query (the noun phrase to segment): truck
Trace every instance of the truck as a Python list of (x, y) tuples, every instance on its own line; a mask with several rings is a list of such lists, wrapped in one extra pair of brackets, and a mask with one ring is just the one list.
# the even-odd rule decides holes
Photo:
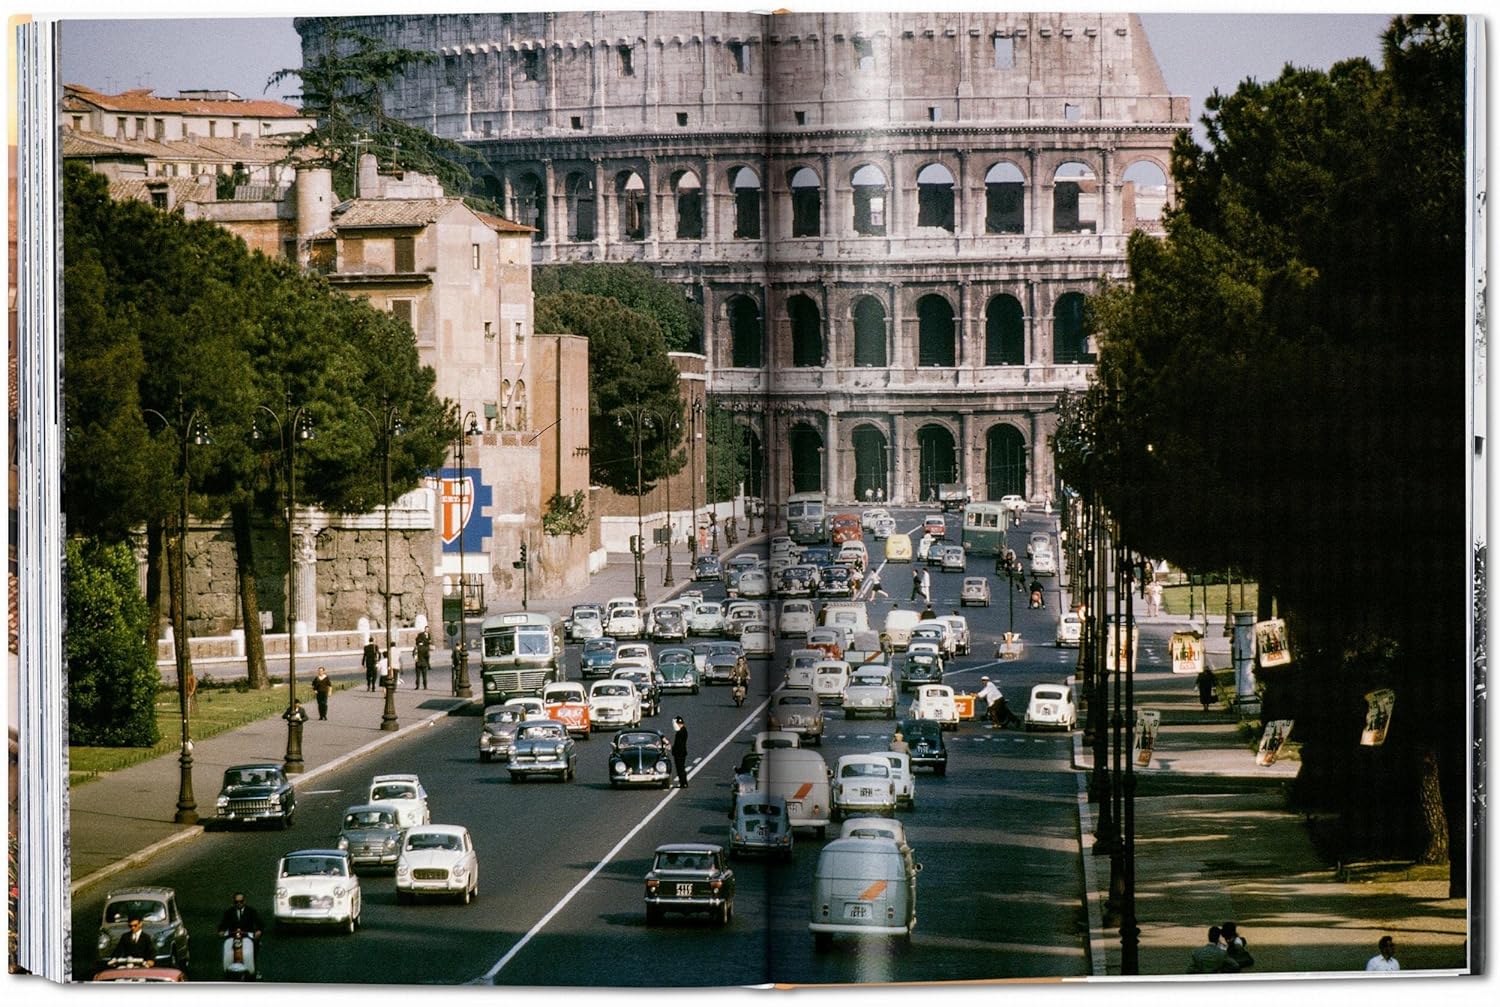
[(964, 484), (956, 483), (943, 483), (938, 486), (938, 499), (944, 512), (952, 512), (961, 511), (971, 502), (969, 489)]

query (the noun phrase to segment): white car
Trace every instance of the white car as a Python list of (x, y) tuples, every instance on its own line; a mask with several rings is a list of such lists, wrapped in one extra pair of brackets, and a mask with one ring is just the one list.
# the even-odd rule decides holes
[(809, 631), (817, 626), (813, 603), (806, 601), (790, 600), (782, 604), (779, 621), (779, 634), (783, 637), (805, 637)]
[(637, 607), (637, 602), (634, 596), (618, 596), (608, 600), (604, 608), (604, 618), (606, 622), (616, 609), (623, 607)]
[(1028, 732), (1034, 728), (1048, 727), (1071, 731), (1076, 724), (1076, 711), (1069, 688), (1064, 685), (1040, 684), (1032, 688), (1024, 717), (1024, 727)]
[(801, 735), (788, 731), (762, 731), (755, 734), (752, 740), (752, 752), (759, 754), (775, 748), (801, 748)]
[(767, 570), (757, 568), (744, 571), (741, 575), (738, 586), (738, 593), (741, 598), (767, 598), (770, 593), (770, 578)]
[(775, 647), (775, 640), (768, 623), (762, 622), (746, 624), (740, 635), (740, 642), (747, 656), (757, 656), (770, 657), (774, 655)]
[(871, 529), (872, 538), (876, 540), (885, 540), (895, 533), (897, 526), (896, 520), (888, 515), (876, 520)]
[(896, 693), (894, 674), (888, 665), (861, 665), (851, 673), (842, 698), (842, 705), (846, 721), (863, 714), (873, 714), (886, 717), (894, 716), (896, 705)]
[(518, 697), (508, 701), (505, 705), (517, 707), (523, 711), (522, 716), (523, 721), (528, 720), (547, 719), (545, 705), (539, 697)]
[(880, 507), (864, 509), (861, 514), (861, 528), (866, 531), (872, 531), (880, 519), (889, 519), (891, 516), (887, 508)]
[(880, 754), (889, 762), (898, 807), (912, 808), (915, 804), (915, 778), (911, 767), (909, 753), (889, 751)]
[(1045, 550), (1051, 552), (1051, 541), (1050, 536), (1047, 532), (1039, 531), (1031, 533), (1026, 548), (1027, 557), (1034, 557), (1038, 551)]
[(396, 898), (398, 903), (413, 901), (418, 895), (456, 895), (467, 905), (478, 895), (478, 860), (470, 834), (465, 827), (452, 825), (430, 825), (406, 831), (395, 873)]
[(955, 730), (959, 727), (953, 688), (949, 686), (928, 684), (917, 687), (908, 712), (908, 717), (912, 719), (928, 719), (937, 721), (944, 730)]
[(972, 640), (968, 623), (967, 617), (955, 614), (938, 617), (940, 621), (948, 624), (952, 631), (954, 643), (954, 654), (960, 656), (969, 656), (972, 652)]
[(391, 805), (397, 808), (399, 815), (399, 823), (403, 829), (426, 824), (430, 821), (427, 794), (416, 774), (383, 774), (372, 777), (366, 803)]
[(1080, 647), (1083, 626), (1083, 622), (1077, 611), (1066, 611), (1058, 619), (1055, 637), (1055, 644), (1059, 647)]
[(926, 639), (936, 643), (945, 659), (950, 660), (957, 654), (959, 647), (954, 627), (942, 618), (919, 620), (913, 628), (907, 645)]
[(607, 679), (594, 682), (589, 695), (591, 723), (598, 727), (632, 728), (638, 726), (642, 717), (641, 699), (635, 685), (630, 681), (622, 679)]
[(633, 605), (623, 606), (614, 609), (605, 622), (605, 634), (617, 640), (626, 639), (639, 640), (645, 636), (644, 622), (639, 608)]
[(616, 647), (613, 665), (617, 667), (622, 664), (635, 664), (646, 667), (655, 672), (655, 661), (649, 644), (643, 643), (624, 643)]
[(897, 797), (890, 766), (883, 753), (849, 755), (841, 757), (835, 766), (832, 790), (832, 805), (840, 816), (872, 813), (881, 817), (889, 816), (895, 809)]
[(848, 684), (850, 669), (848, 662), (841, 660), (824, 660), (814, 666), (811, 687), (820, 704), (827, 703), (841, 703), (844, 690)]
[(352, 934), (359, 925), (361, 910), (361, 887), (348, 852), (334, 849), (306, 849), (288, 853), (279, 859), (274, 895), (273, 917), (278, 927), (308, 924), (339, 926)]
[(568, 623), (568, 635), (570, 640), (580, 642), (603, 636), (603, 613), (597, 606), (587, 605), (579, 605), (573, 607)]
[(723, 606), (716, 602), (698, 602), (693, 608), (687, 619), (687, 627), (690, 635), (701, 636), (717, 636), (723, 631)]
[(1056, 575), (1057, 571), (1055, 556), (1050, 549), (1039, 549), (1033, 554), (1031, 562), (1031, 571), (1033, 575), (1044, 574)]
[(999, 502), (1000, 506), (1011, 512), (1018, 518), (1027, 511), (1027, 502), (1022, 496), (1014, 494), (1003, 495)]

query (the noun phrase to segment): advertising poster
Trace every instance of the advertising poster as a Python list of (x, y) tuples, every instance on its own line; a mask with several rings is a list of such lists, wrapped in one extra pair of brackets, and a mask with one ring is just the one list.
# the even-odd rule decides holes
[(1258, 766), (1271, 766), (1276, 760), (1281, 748), (1289, 738), (1295, 721), (1289, 720), (1277, 720), (1266, 723), (1260, 743), (1256, 761)]
[(1287, 640), (1285, 621), (1281, 619), (1273, 619), (1256, 623), (1254, 628), (1259, 667), (1268, 668), (1289, 664), (1292, 658)]
[(1360, 739), (1360, 744), (1364, 746), (1378, 746), (1383, 744), (1388, 730), (1393, 711), (1395, 694), (1392, 689), (1380, 689), (1364, 694), (1368, 705), (1365, 726)]
[(1134, 739), (1134, 759), (1137, 766), (1144, 767), (1149, 765), (1152, 758), (1160, 724), (1160, 713), (1154, 710), (1141, 710), (1137, 712)]
[(1197, 675), (1204, 669), (1205, 652), (1202, 634), (1196, 631), (1180, 631), (1172, 634), (1169, 644), (1169, 652), (1171, 656), (1171, 669), (1174, 674)]
[[(1138, 662), (1139, 640), (1140, 634), (1137, 628), (1127, 634), (1126, 627), (1112, 620), (1108, 627), (1108, 644), (1105, 656), (1106, 670), (1113, 671), (1123, 671), (1127, 666), (1127, 656), (1130, 660), (1130, 666), (1135, 667)], [(1130, 654), (1126, 652), (1127, 641), (1130, 648)]]

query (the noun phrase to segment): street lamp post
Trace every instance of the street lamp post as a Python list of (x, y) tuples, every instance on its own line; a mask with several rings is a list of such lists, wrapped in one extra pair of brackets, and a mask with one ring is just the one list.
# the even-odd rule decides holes
[(188, 413), (179, 395), (179, 426), (174, 426), (160, 411), (144, 408), (143, 413), (154, 416), (176, 435), (181, 451), (182, 484), (178, 517), (177, 567), (174, 578), (175, 586), (173, 602), (181, 739), (179, 759), (179, 794), (174, 821), (180, 824), (195, 824), (198, 820), (192, 782), (192, 745), (189, 720), (188, 682), (191, 672), (186, 609), (186, 557), (188, 521), (189, 477), (189, 445), (208, 446), (213, 443), (198, 409)]
[(675, 415), (670, 426), (663, 430), (663, 451), (664, 465), (663, 480), (665, 487), (667, 521), (666, 550), (666, 567), (663, 580), (663, 586), (673, 586), (672, 519), (672, 510), (670, 493), (671, 477), (671, 460), (669, 431), (681, 430)]
[(380, 731), (391, 732), (400, 729), (395, 706), (395, 673), (393, 655), (390, 574), (390, 530), (389, 509), (391, 505), (391, 475), (390, 460), (391, 438), (403, 434), (402, 425), (395, 406), (391, 405), (388, 399), (383, 398), (380, 416), (362, 405), (358, 406), (372, 422), (380, 434), (383, 464), (382, 483), (384, 567), (384, 599), (385, 649), (388, 673), (385, 688), (385, 699)]
[(695, 575), (698, 556), (697, 510), (697, 466), (696, 461), (699, 423), (704, 407), (702, 398), (694, 396), (690, 408), (690, 435), (689, 456), (691, 469), (690, 508), (691, 512), (690, 523), (690, 549)]
[(717, 556), (719, 552), (719, 533), (717, 513), (717, 463), (713, 425), (720, 415), (717, 409), (710, 415), (705, 405), (705, 451), (708, 476), (706, 491), (710, 499), (710, 508), (711, 546), (713, 554)]
[(644, 575), (644, 549), (642, 503), (643, 487), (643, 464), (642, 441), (644, 431), (661, 422), (660, 417), (652, 410), (639, 404), (620, 407), (616, 415), (616, 423), (622, 430), (627, 428), (627, 420), (633, 435), (634, 459), (636, 471), (637, 531), (634, 553), (634, 572), (635, 594), (638, 607), (644, 610), (646, 602)]
[(458, 665), (453, 672), (455, 677), (454, 690), (459, 697), (467, 698), (473, 695), (468, 673), (465, 550), (463, 535), (466, 524), (466, 511), (470, 496), (465, 485), (465, 450), (467, 438), (480, 432), (477, 425), (477, 414), (471, 410), (461, 415), (457, 445), (458, 465), (457, 483), (459, 496), (459, 581), (457, 586), (458, 600)]
[[(285, 453), (287, 471), (286, 556), (287, 573), (286, 620), (288, 651), (288, 713), (294, 708), (296, 700), (296, 631), (297, 609), (296, 574), (294, 564), (295, 466), (295, 449), (297, 441), (314, 439), (315, 433), (305, 405), (294, 407), (288, 390), (282, 415), (264, 404), (258, 406), (276, 425), (281, 448)], [(288, 718), (288, 738), (283, 767), (287, 774), (300, 774), (304, 769), (301, 743), (302, 724), (295, 718)], [(257, 442), (265, 439), (258, 423), (252, 427), (252, 438)]]

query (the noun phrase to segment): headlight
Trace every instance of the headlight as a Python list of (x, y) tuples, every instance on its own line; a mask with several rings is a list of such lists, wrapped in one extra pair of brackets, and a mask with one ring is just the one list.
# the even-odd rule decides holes
[(333, 896), (336, 898), (343, 898), (348, 890), (341, 886), (336, 886), (333, 890)]
[(410, 866), (403, 860), (398, 863), (396, 870), (396, 876), (401, 877), (406, 877), (410, 871)]
[(279, 808), (281, 804), (281, 799), (279, 795), (273, 795), (269, 800), (270, 807)]
[(220, 795), (217, 800), (217, 806), (219, 809), (223, 809), (227, 807), (229, 803), (229, 798), (226, 796)]
[(285, 886), (279, 886), (275, 891), (275, 897), (280, 900), (287, 899), (288, 891)]
[(97, 947), (102, 950), (108, 947), (110, 939), (109, 935), (107, 933), (101, 932), (98, 937)]
[(349, 843), (346, 837), (341, 835), (336, 846), (340, 850), (347, 850), (349, 847)]
[(664, 760), (660, 760), (656, 765), (656, 770), (660, 772), (665, 772), (669, 770), (668, 763)]
[(626, 766), (622, 760), (615, 760), (612, 765), (613, 770), (618, 773), (622, 773), (626, 771)]

